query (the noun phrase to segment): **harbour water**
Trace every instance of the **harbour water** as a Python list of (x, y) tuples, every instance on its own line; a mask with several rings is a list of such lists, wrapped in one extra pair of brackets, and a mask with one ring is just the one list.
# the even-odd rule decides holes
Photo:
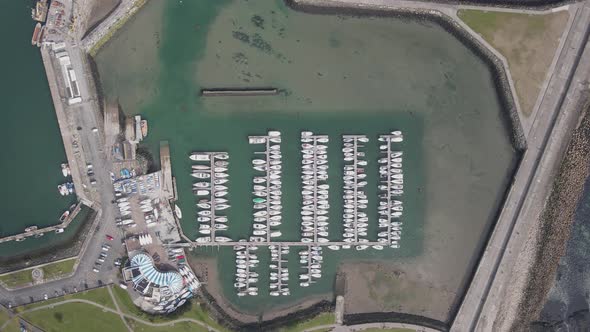
[[(0, 207), (3, 217), (0, 223), (0, 237), (22, 232), (26, 226), (36, 225), (40, 227), (59, 223), (59, 217), (76, 200), (73, 195), (64, 197), (58, 193), (57, 185), (66, 181), (62, 174), (60, 164), (66, 161), (65, 154), (39, 50), (31, 45), (32, 32), (35, 25), (30, 16), (33, 1), (3, 1), (0, 5), (0, 34), (4, 50), (0, 55), (0, 69), (4, 76), (0, 83), (0, 98), (2, 102), (2, 120), (0, 124), (0, 139), (3, 143), (3, 151), (0, 158), (0, 173), (4, 177), (0, 192)], [(51, 244), (51, 239), (28, 239), (18, 244), (19, 251), (32, 250)], [(0, 246), (0, 256), (14, 255), (14, 251)]]
[[(460, 293), (477, 257), (478, 251), (493, 221), (516, 155), (509, 141), (509, 128), (502, 120), (500, 105), (487, 67), (456, 39), (435, 24), (398, 19), (304, 14), (288, 8), (283, 1), (209, 1), (151, 1), (100, 52), (96, 59), (105, 96), (118, 101), (126, 114), (140, 113), (151, 122), (146, 144), (156, 154), (161, 140), (170, 141), (173, 173), (177, 180), (184, 232), (191, 238), (197, 237), (196, 209), (188, 156), (191, 151), (226, 151), (230, 153), (229, 181), (229, 235), (236, 240), (250, 235), (252, 219), (252, 161), (256, 148), (247, 143), (247, 135), (263, 135), (269, 130), (281, 130), (283, 159), (283, 209), (282, 240), (299, 240), (301, 198), (301, 173), (300, 131), (305, 130), (329, 136), (330, 238), (340, 238), (342, 231), (342, 134), (366, 134), (371, 141), (367, 144), (369, 217), (373, 225), (368, 231), (376, 236), (378, 135), (397, 129), (404, 131), (404, 223), (400, 250), (326, 252), (322, 280), (308, 289), (298, 287), (297, 274), (300, 270), (296, 250), (291, 251), (288, 264), (292, 274), (291, 297), (271, 298), (268, 293), (268, 272), (260, 268), (259, 297), (238, 298), (233, 288), (235, 268), (232, 248), (200, 250), (202, 254), (217, 255), (224, 296), (237, 308), (254, 313), (302, 299), (309, 295), (331, 293), (338, 264), (364, 258), (416, 264), (428, 280), (448, 293)], [(279, 96), (233, 97), (199, 97), (200, 88), (274, 87), (282, 90)], [(260, 267), (268, 266), (268, 251), (260, 249)], [(452, 298), (438, 298), (434, 291), (430, 301), (452, 302)], [(434, 319), (444, 320), (446, 312)]]

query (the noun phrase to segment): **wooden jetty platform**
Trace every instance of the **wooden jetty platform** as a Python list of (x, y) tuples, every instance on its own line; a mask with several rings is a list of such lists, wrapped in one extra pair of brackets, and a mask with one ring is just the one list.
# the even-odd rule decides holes
[(171, 163), (170, 154), (170, 150), (169, 145), (167, 141), (161, 141), (160, 144), (160, 160), (162, 176), (162, 182), (161, 186), (162, 190), (165, 194), (167, 199), (176, 199), (176, 192), (172, 177)]
[(268, 96), (277, 95), (280, 91), (276, 88), (212, 88), (208, 89), (201, 89), (200, 94), (204, 97), (214, 97), (237, 96)]
[(349, 245), (351, 246), (362, 245), (372, 246), (377, 245), (384, 245), (383, 243), (374, 241), (368, 242), (347, 242), (341, 241), (319, 242), (313, 243), (315, 242), (286, 241), (273, 241), (269, 242), (265, 241), (261, 242), (245, 241), (230, 241), (226, 242), (207, 242), (199, 243), (195, 242), (185, 243), (177, 243), (163, 244), (164, 246), (172, 248), (177, 247), (184, 247), (186, 248), (191, 247), (195, 248), (204, 247), (222, 247), (245, 246), (253, 246), (255, 247), (279, 245), (285, 247), (314, 247), (319, 246), (324, 247)]

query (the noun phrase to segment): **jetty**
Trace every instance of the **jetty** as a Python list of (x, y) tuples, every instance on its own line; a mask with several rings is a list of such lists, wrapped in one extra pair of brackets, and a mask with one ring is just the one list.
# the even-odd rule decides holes
[(80, 211), (83, 204), (80, 200), (70, 211), (68, 216), (64, 220), (64, 221), (58, 224), (42, 228), (37, 228), (33, 230), (25, 231), (21, 233), (13, 235), (0, 238), (0, 243), (3, 243), (11, 241), (22, 241), (27, 238), (32, 237), (38, 237), (43, 235), (49, 232), (54, 232), (60, 229), (64, 229), (69, 226), (74, 219)]

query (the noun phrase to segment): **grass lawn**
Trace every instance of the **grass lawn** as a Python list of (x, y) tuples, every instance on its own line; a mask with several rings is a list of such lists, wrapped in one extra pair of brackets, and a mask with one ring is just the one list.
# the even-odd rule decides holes
[(1, 326), (9, 320), (9, 316), (7, 312), (3, 310), (0, 310), (0, 326)]
[(98, 288), (87, 291), (70, 294), (56, 298), (53, 298), (46, 301), (43, 301), (15, 308), (15, 311), (18, 313), (25, 311), (25, 310), (66, 300), (71, 299), (83, 299), (97, 303), (106, 306), (110, 308), (115, 309), (115, 307), (113, 303), (106, 287), (101, 287), (103, 288)]
[(28, 269), (29, 270), (24, 270), (0, 276), (0, 281), (4, 282), (7, 287), (13, 288), (26, 285), (33, 282), (32, 275), (32, 270)]
[(68, 303), (51, 308), (27, 313), (23, 315), (25, 319), (47, 332), (72, 332), (76, 331), (93, 332), (103, 332), (107, 331), (112, 332), (122, 332), (127, 330), (121, 318), (116, 314), (104, 312), (101, 309), (88, 304), (80, 303)]
[[(160, 323), (182, 318), (191, 318), (200, 321), (221, 331), (228, 331), (220, 325), (212, 318), (209, 315), (203, 308), (194, 301), (189, 302), (184, 306), (191, 306), (183, 312), (178, 314), (173, 314), (167, 317), (163, 316), (156, 316), (148, 314), (142, 311), (136, 306), (134, 304), (126, 290), (124, 290), (119, 287), (113, 287), (112, 289), (116, 299), (122, 311), (126, 313), (145, 320), (156, 323)], [(195, 324), (191, 324), (191, 326), (198, 326)]]
[[(72, 272), (76, 260), (74, 258), (63, 261), (46, 265), (41, 268), (44, 274), (44, 278), (53, 279), (58, 277)], [(27, 269), (0, 276), (0, 281), (4, 282), (8, 287), (13, 288), (29, 284), (33, 282), (32, 273), (32, 269)]]
[(76, 261), (76, 258), (71, 259), (60, 262), (47, 265), (41, 268), (43, 269), (45, 279), (51, 279), (66, 275), (72, 272)]
[(565, 28), (569, 16), (568, 12), (564, 11), (543, 15), (536, 15), (474, 10), (460, 10), (457, 15), (472, 29), (481, 36), (507, 59), (511, 74), (523, 113), (527, 116), (532, 112), (541, 88), (553, 59), (561, 36)]
[(296, 332), (301, 331), (315, 327), (325, 325), (335, 324), (335, 317), (333, 313), (323, 313), (309, 320), (303, 321), (293, 325), (289, 325), (279, 329), (279, 331), (284, 332)]
[(189, 322), (183, 322), (168, 326), (156, 327), (149, 326), (138, 322), (132, 319), (127, 319), (129, 325), (133, 330), (135, 332), (207, 332), (207, 329), (199, 325)]
[(7, 324), (3, 331), (4, 332), (20, 332), (20, 330), (19, 319), (15, 317), (11, 319), (8, 325)]

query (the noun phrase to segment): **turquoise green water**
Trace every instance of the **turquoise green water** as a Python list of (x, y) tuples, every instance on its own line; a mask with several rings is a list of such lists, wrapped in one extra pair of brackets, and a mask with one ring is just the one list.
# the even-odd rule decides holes
[[(3, 116), (0, 122), (0, 139), (3, 143), (3, 150), (0, 157), (0, 172), (4, 178), (0, 191), (0, 207), (3, 217), (0, 223), (0, 236), (10, 235), (23, 231), (26, 226), (31, 225), (45, 226), (59, 223), (59, 217), (75, 200), (74, 196), (62, 197), (57, 190), (57, 184), (64, 182), (60, 165), (66, 158), (39, 50), (31, 46), (30, 42), (35, 23), (30, 18), (31, 1), (1, 1), (0, 6), (0, 36), (4, 48), (0, 55), (0, 71), (2, 75), (0, 82), (0, 96)], [(18, 245), (33, 250), (44, 241), (29, 239)], [(4, 250), (0, 249), (1, 254), (5, 254)]]
[[(247, 135), (265, 134), (268, 129), (281, 130), (283, 137), (283, 240), (297, 240), (299, 235), (300, 183), (299, 133), (302, 129), (329, 135), (331, 238), (341, 235), (342, 134), (367, 134), (371, 140), (367, 147), (368, 171), (369, 217), (376, 223), (377, 135), (396, 129), (404, 130), (404, 167), (405, 171), (404, 230), (400, 250), (326, 252), (323, 279), (308, 289), (298, 287), (296, 250), (292, 251), (289, 263), (292, 274), (290, 286), (292, 296), (277, 298), (268, 297), (268, 274), (261, 268), (260, 297), (238, 299), (233, 288), (234, 258), (230, 248), (217, 252), (224, 296), (240, 310), (259, 312), (317, 294), (330, 293), (338, 265), (344, 261), (379, 258), (392, 262), (415, 263), (427, 275), (448, 290), (460, 292), (461, 280), (466, 277), (480, 240), (489, 227), (514, 152), (509, 143), (506, 126), (501, 122), (500, 111), (490, 74), (482, 63), (450, 35), (435, 25), (385, 18), (362, 18), (311, 15), (292, 11), (278, 1), (150, 2), (96, 57), (105, 95), (118, 99), (127, 114), (142, 113), (150, 122), (149, 136), (145, 142), (156, 154), (160, 139), (170, 141), (174, 176), (177, 180), (185, 234), (196, 238), (195, 200), (191, 193), (190, 162), (187, 155), (192, 151), (228, 151), (230, 155), (230, 234), (234, 239), (245, 237), (251, 232), (253, 170), (249, 163), (258, 147), (247, 145)], [(254, 87), (273, 86), (284, 92), (273, 97), (201, 98), (198, 91), (204, 87)], [(268, 257), (259, 249), (262, 267)]]

